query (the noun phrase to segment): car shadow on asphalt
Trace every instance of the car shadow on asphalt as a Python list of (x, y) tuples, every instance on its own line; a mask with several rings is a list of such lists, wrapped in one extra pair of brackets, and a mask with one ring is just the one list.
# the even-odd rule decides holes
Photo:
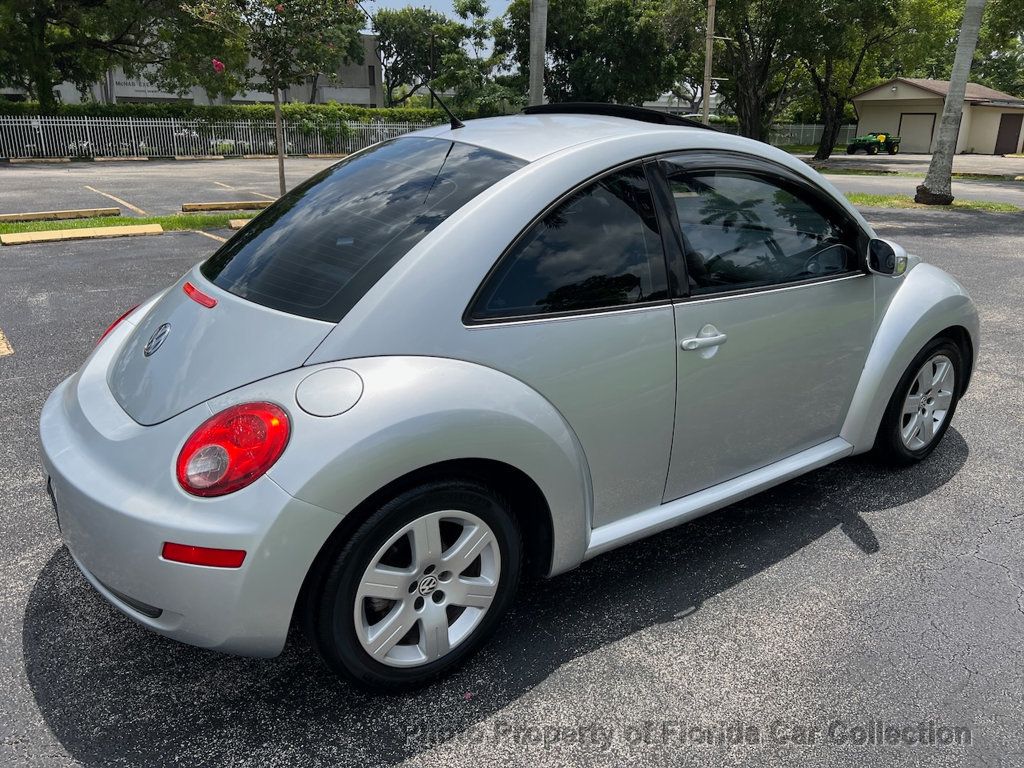
[[(311, 765), (326, 764), (390, 765), (419, 753), (432, 743), (458, 737), (528, 692), (564, 664), (655, 624), (683, 621), (706, 602), (839, 528), (853, 541), (852, 557), (870, 557), (881, 545), (863, 515), (895, 509), (930, 494), (954, 477), (968, 459), (968, 445), (952, 428), (928, 461), (903, 470), (887, 469), (858, 457), (832, 465), (694, 522), (602, 556), (563, 576), (526, 585), (508, 618), (488, 645), (455, 674), (411, 695), (370, 697), (331, 676), (301, 635), (294, 632), (282, 656), (271, 660), (244, 659), (188, 647), (149, 633), (116, 612), (92, 591), (61, 547), (43, 567), (30, 594), (24, 619), (23, 640), (25, 671), (39, 709), (53, 734), (73, 758), (87, 765), (226, 765), (232, 763)], [(713, 638), (693, 636), (692, 643), (714, 642)], [(693, 673), (680, 665), (681, 677)]]

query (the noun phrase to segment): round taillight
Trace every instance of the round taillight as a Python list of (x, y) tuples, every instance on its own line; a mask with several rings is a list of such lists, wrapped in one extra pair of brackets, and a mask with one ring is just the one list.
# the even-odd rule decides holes
[(281, 407), (266, 401), (233, 406), (213, 416), (198, 427), (186, 441), (178, 457), (176, 471), (178, 481), (184, 490), (193, 495), (208, 497), (224, 495), (238, 490), (252, 483), (270, 469), (283, 452), (288, 442), (290, 431), (289, 417)]

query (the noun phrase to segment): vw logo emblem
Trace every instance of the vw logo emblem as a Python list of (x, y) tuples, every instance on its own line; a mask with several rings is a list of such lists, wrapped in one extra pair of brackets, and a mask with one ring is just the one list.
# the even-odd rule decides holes
[(438, 586), (438, 581), (436, 577), (432, 575), (426, 575), (421, 581), (418, 588), (419, 593), (424, 596), (431, 594)]
[(169, 334), (172, 326), (168, 323), (164, 323), (158, 327), (144, 347), (144, 355), (148, 357), (154, 354), (162, 345)]

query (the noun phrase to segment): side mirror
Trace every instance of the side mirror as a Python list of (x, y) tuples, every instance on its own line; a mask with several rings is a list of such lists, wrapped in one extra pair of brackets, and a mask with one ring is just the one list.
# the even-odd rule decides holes
[(869, 241), (867, 265), (870, 272), (881, 275), (896, 277), (902, 276), (906, 271), (908, 264), (908, 256), (906, 250), (901, 246), (891, 241), (876, 238)]

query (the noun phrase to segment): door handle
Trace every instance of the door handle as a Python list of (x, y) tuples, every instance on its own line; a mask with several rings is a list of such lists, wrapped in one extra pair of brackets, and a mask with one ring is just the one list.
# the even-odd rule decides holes
[(680, 348), (686, 351), (690, 351), (704, 349), (721, 345), (727, 341), (727, 335), (718, 331), (712, 327), (707, 326), (701, 330), (700, 335), (680, 341)]

